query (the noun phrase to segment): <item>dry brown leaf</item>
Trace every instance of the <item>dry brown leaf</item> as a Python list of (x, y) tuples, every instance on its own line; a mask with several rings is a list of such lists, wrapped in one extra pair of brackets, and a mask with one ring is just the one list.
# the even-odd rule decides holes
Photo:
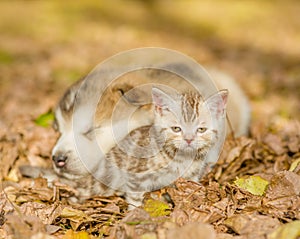
[(46, 229), (45, 230), (45, 226), (38, 217), (34, 216), (28, 216), (16, 214), (12, 215), (6, 215), (6, 219), (5, 230), (6, 230), (8, 235), (12, 236), (12, 238), (25, 239), (27, 239), (36, 234), (40, 232), (45, 233)]
[(257, 239), (261, 238), (261, 239), (265, 238), (265, 235), (271, 232), (276, 228), (281, 225), (278, 219), (254, 213), (255, 214), (242, 214), (233, 216), (225, 220), (225, 225), (229, 227), (235, 232), (240, 235), (243, 235), (250, 239)]
[(265, 197), (262, 204), (266, 207), (269, 212), (276, 216), (281, 218), (288, 217), (291, 215), (289, 212), (292, 212), (293, 215), (298, 217), (300, 213), (299, 211), (300, 197), (300, 176), (290, 171), (284, 171), (278, 173), (273, 177), (267, 190)]
[(268, 134), (264, 137), (263, 141), (266, 145), (267, 144), (276, 155), (281, 155), (287, 151), (287, 149), (283, 146), (285, 146), (280, 136), (278, 135), (272, 134)]
[(38, 233), (34, 235), (31, 236), (30, 239), (56, 239), (56, 237), (43, 233), (39, 232), (41, 233)]
[(299, 137), (300, 132), (298, 135), (292, 136), (289, 138), (287, 146), (288, 146), (290, 152), (295, 153), (299, 152), (300, 150), (300, 135)]
[[(182, 226), (186, 224), (190, 221), (190, 218), (188, 212), (185, 212), (187, 211), (181, 209), (175, 208), (171, 214), (172, 215), (170, 215), (174, 222), (180, 226)], [(207, 216), (207, 213), (204, 213), (203, 217)]]
[(140, 235), (151, 232), (155, 231), (157, 227), (157, 221), (156, 223), (147, 212), (139, 208), (137, 208), (133, 210), (128, 212), (126, 216), (121, 220), (111, 232), (111, 234), (109, 238), (138, 238), (138, 235)]
[(22, 204), (20, 207), (20, 211), (23, 215), (32, 216), (36, 216), (45, 224), (52, 224), (57, 217), (60, 216), (63, 210), (64, 206), (63, 206), (59, 203), (55, 203), (48, 205), (50, 204), (35, 202), (29, 202)]
[(0, 147), (0, 154), (1, 158), (0, 163), (0, 181), (4, 181), (3, 180), (8, 177), (9, 171), (14, 164), (18, 157), (18, 150), (16, 146), (15, 148), (15, 143), (13, 142), (1, 142)]
[(208, 224), (198, 223), (190, 223), (180, 227), (178, 227), (167, 231), (166, 234), (166, 239), (172, 239), (176, 238), (185, 239), (214, 239), (216, 238), (216, 234), (212, 226)]
[(246, 236), (238, 236), (230, 234), (224, 233), (219, 233), (216, 235), (216, 239), (248, 239), (248, 237)]

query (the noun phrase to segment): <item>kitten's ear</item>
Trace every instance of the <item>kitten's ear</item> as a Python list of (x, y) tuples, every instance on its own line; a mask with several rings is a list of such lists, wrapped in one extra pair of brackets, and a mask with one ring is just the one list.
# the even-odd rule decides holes
[(228, 90), (222, 90), (211, 96), (205, 101), (208, 108), (212, 114), (217, 117), (217, 119), (225, 117), (226, 113), (226, 106), (228, 98)]
[(161, 90), (155, 87), (153, 87), (152, 90), (152, 97), (155, 108), (155, 111), (160, 114), (162, 114), (162, 110), (168, 110), (170, 111), (172, 107), (173, 104), (174, 106), (174, 100), (167, 94)]

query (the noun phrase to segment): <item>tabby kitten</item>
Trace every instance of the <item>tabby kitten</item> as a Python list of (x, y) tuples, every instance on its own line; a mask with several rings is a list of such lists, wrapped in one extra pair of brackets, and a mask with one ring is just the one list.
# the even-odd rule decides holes
[(95, 176), (101, 183), (118, 192), (123, 192), (128, 203), (132, 205), (137, 206), (141, 204), (143, 193), (159, 189), (172, 183), (179, 177), (183, 177), (190, 180), (198, 181), (204, 174), (207, 164), (212, 159), (208, 159), (208, 153), (216, 143), (223, 131), (228, 91), (224, 90), (218, 92), (205, 100), (201, 96), (199, 93), (191, 92), (172, 96), (157, 88), (152, 88), (152, 94), (155, 118), (153, 125), (145, 126), (135, 129), (106, 154), (106, 159), (104, 164), (105, 174), (99, 177)]

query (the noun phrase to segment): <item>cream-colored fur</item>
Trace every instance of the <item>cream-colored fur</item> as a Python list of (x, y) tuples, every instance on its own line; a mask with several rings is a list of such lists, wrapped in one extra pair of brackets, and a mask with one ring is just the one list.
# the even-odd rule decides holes
[[(153, 85), (159, 85), (167, 91), (169, 87), (183, 93), (188, 90), (199, 90), (202, 95), (206, 98), (214, 93), (212, 87), (208, 84), (206, 80), (198, 79), (197, 89), (189, 82), (177, 75), (163, 70), (145, 69), (128, 73), (119, 77), (110, 84), (102, 93), (95, 112), (95, 116), (92, 121), (86, 117), (86, 110), (89, 105), (89, 96), (97, 93), (92, 90), (100, 89), (92, 86), (86, 87), (82, 87), (83, 80), (76, 83), (67, 91), (61, 100), (55, 112), (57, 128), (61, 134), (53, 150), (53, 157), (63, 155), (67, 158), (64, 167), (58, 167), (57, 162), (54, 163), (54, 168), (57, 174), (70, 179), (74, 179), (83, 177), (99, 166), (99, 160), (119, 141), (126, 136), (129, 132), (138, 127), (151, 124), (153, 120), (151, 112), (153, 110), (151, 104), (151, 90)], [(221, 72), (214, 70), (210, 70), (209, 72), (218, 89), (228, 89), (229, 93), (228, 112), (228, 118), (230, 119), (235, 135), (239, 136), (247, 133), (250, 119), (250, 109), (247, 98), (235, 81), (229, 76)], [(80, 121), (74, 129), (74, 115), (78, 115)], [(216, 161), (219, 154), (217, 151), (211, 160), (212, 163)], [(77, 96), (79, 103), (75, 105)], [(184, 70), (192, 71), (189, 68)]]
[[(229, 120), (233, 130), (236, 137), (243, 135), (247, 135), (249, 127), (251, 116), (251, 112), (249, 103), (248, 99), (245, 94), (233, 78), (229, 75), (225, 73), (218, 70), (212, 68), (208, 68), (208, 72), (211, 77), (215, 82), (219, 89), (229, 89), (229, 98), (227, 110), (228, 120)], [(230, 133), (230, 129), (228, 128), (227, 132)]]

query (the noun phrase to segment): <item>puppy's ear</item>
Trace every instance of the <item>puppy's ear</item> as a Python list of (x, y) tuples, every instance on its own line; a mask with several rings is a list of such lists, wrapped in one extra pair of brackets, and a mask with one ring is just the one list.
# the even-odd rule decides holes
[[(155, 107), (155, 112), (162, 116), (166, 113), (170, 112), (174, 112), (173, 113), (177, 111), (177, 105), (175, 101), (171, 96), (159, 88), (153, 87), (152, 90), (152, 95), (153, 103)], [(176, 97), (180, 96), (178, 95), (174, 96)]]
[(59, 103), (59, 107), (63, 110), (67, 112), (71, 110), (73, 108), (77, 92), (78, 91), (75, 91), (71, 88), (69, 88), (63, 96)]
[(55, 117), (52, 124), (52, 127), (55, 131), (59, 131), (59, 125), (57, 121), (57, 118)]
[(128, 85), (124, 86), (126, 87), (119, 87), (118, 90), (121, 95), (126, 102), (130, 104), (139, 106), (147, 104), (149, 104), (150, 101), (151, 103), (151, 95), (150, 95), (148, 87), (139, 86), (135, 87), (131, 87)]

